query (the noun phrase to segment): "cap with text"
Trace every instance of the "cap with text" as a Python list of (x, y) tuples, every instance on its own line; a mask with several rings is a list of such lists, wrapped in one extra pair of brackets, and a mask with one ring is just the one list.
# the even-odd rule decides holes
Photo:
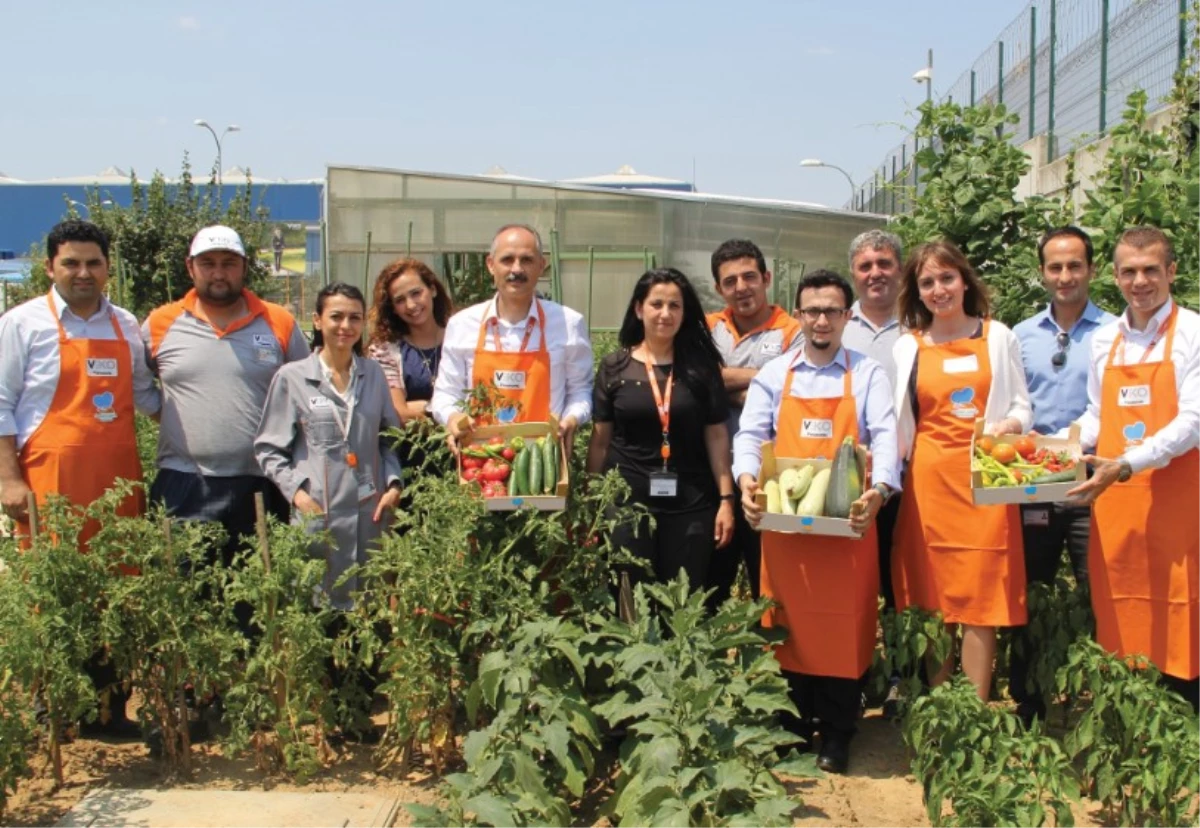
[(245, 259), (246, 255), (242, 241), (238, 233), (230, 227), (219, 225), (202, 228), (194, 238), (190, 246), (189, 259), (210, 251), (232, 251)]

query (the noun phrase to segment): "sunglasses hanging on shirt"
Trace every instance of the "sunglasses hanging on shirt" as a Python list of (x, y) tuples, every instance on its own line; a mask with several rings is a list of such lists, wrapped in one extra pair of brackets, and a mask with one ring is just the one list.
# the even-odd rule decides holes
[(1054, 367), (1061, 367), (1065, 365), (1067, 358), (1067, 352), (1070, 342), (1070, 337), (1067, 332), (1061, 331), (1056, 336), (1056, 345), (1058, 350), (1052, 355), (1051, 362)]

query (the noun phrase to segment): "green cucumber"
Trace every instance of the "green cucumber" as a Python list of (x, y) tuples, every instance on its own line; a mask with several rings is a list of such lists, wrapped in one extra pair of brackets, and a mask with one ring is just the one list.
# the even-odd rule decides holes
[(529, 491), (531, 495), (540, 495), (542, 491), (543, 469), (544, 460), (542, 448), (543, 448), (543, 441), (540, 437), (538, 441), (530, 446), (531, 458), (528, 480)]
[(542, 444), (543, 464), (542, 494), (553, 495), (558, 479), (556, 457), (556, 441), (553, 436), (547, 436)]
[(1075, 468), (1070, 469), (1043, 475), (1028, 481), (1026, 481), (1026, 485), (1040, 485), (1052, 483), (1074, 482), (1077, 478), (1077, 472)]
[(531, 461), (534, 451), (531, 445), (525, 444), (516, 458), (516, 465), (514, 469), (514, 476), (520, 480), (520, 490), (523, 495), (533, 494), (529, 484)]

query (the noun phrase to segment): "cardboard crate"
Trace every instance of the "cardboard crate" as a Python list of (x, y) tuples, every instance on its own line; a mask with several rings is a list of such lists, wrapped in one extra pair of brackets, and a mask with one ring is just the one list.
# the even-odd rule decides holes
[[(1071, 424), (1067, 438), (1033, 435), (1028, 435), (1040, 449), (1044, 447), (1053, 452), (1068, 451), (1077, 460), (1075, 481), (1040, 484), (1035, 482), (1025, 485), (985, 488), (979, 471), (971, 470), (971, 482), (974, 505), (1025, 504), (1056, 502), (1066, 500), (1066, 493), (1086, 480), (1086, 465), (1078, 461), (1081, 456), (1078, 424)], [(983, 436), (984, 422), (980, 418), (976, 423), (970, 449), (972, 467), (975, 459), (975, 442)], [(992, 438), (995, 443), (1014, 443), (1024, 435), (1004, 435)]]
[[(522, 508), (544, 511), (560, 511), (565, 509), (568, 489), (568, 456), (558, 435), (558, 421), (552, 415), (549, 422), (532, 422), (478, 427), (473, 433), (469, 445), (484, 443), (495, 435), (508, 439), (518, 435), (528, 440), (551, 435), (558, 442), (560, 460), (557, 482), (553, 494), (549, 495), (483, 498), (487, 511), (513, 511)], [(463, 485), (476, 485), (462, 478), (461, 455), (458, 462), (459, 482)]]
[[(772, 532), (842, 537), (861, 539), (861, 535), (852, 530), (848, 519), (825, 517), (813, 517), (766, 513), (766, 496), (762, 489), (765, 483), (786, 468), (813, 465), (816, 471), (831, 467), (833, 461), (826, 459), (776, 458), (772, 442), (763, 442), (762, 447), (762, 463), (758, 478), (759, 492), (756, 496), (756, 502), (765, 510), (758, 530)], [(858, 448), (860, 470), (866, 468), (866, 451), (860, 444)]]

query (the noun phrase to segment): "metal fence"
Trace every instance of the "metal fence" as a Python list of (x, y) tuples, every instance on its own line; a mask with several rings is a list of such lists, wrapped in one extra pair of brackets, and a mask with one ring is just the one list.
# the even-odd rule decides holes
[[(1033, 0), (947, 91), (943, 99), (963, 106), (985, 102), (1002, 103), (1020, 119), (1013, 129), (1013, 143), (1021, 144), (1046, 134), (1047, 162), (1096, 138), (1120, 120), (1127, 96), (1136, 89), (1146, 90), (1150, 112), (1161, 108), (1173, 85), (1174, 72), (1184, 63), (1192, 36), (1186, 16), (1188, 0)], [(871, 180), (859, 186), (852, 207), (875, 213), (895, 213), (907, 210), (905, 193), (887, 184), (916, 185), (916, 173), (911, 163), (917, 145), (912, 136), (888, 153)]]

